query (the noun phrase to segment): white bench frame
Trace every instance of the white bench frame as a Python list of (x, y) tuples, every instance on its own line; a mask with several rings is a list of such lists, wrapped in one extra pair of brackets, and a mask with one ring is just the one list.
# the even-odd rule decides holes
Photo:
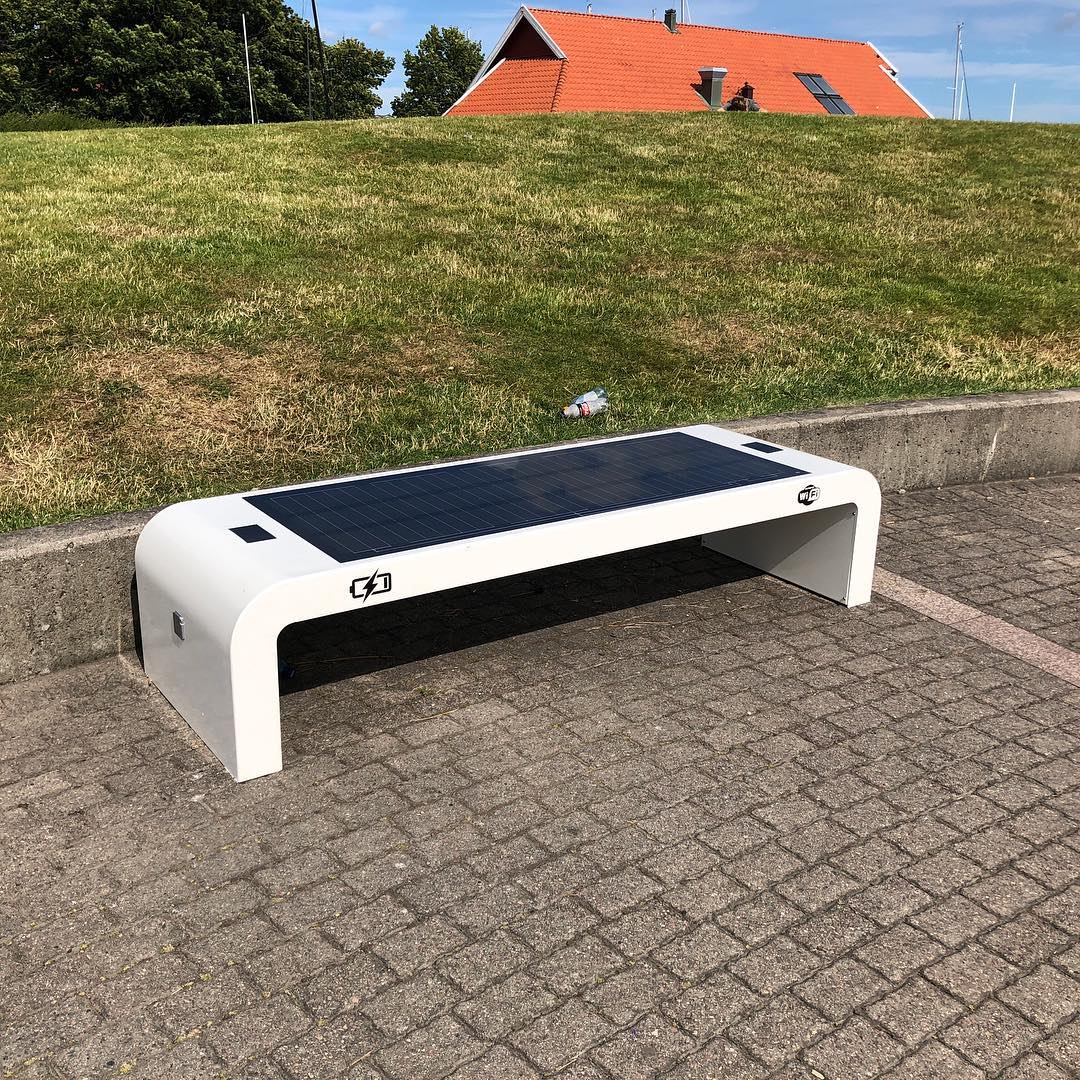
[[(870, 600), (880, 509), (878, 482), (866, 471), (783, 447), (776, 453), (759, 455), (805, 471), (803, 475), (411, 550), (368, 560), (340, 563), (258, 510), (239, 494), (180, 503), (162, 510), (143, 528), (135, 554), (143, 660), (147, 675), (239, 782), (282, 769), (277, 650), (278, 633), (293, 623), (521, 573), (696, 536), (709, 548), (850, 607)], [(751, 437), (707, 424), (675, 430), (751, 453)], [(244, 543), (230, 529), (255, 522), (274, 534), (273, 542)], [(565, 445), (522, 451), (539, 455), (566, 449)]]

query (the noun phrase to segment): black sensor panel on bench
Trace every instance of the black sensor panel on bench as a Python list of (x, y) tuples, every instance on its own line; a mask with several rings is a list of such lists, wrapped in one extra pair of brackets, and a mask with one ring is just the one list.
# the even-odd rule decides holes
[(755, 484), (802, 475), (806, 471), (677, 431), (398, 473), (247, 496), (248, 502), (337, 561), (345, 562)]

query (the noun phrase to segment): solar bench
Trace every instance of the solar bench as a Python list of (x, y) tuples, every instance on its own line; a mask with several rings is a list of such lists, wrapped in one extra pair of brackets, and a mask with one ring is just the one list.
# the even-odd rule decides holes
[(868, 472), (712, 426), (700, 426), (600, 440), (181, 503), (162, 510), (145, 526), (136, 548), (136, 569), (143, 658), (147, 675), (238, 781), (281, 770), (277, 638), (289, 624), (534, 570), (696, 536), (710, 548), (850, 607), (870, 599), (880, 507), (879, 486)]

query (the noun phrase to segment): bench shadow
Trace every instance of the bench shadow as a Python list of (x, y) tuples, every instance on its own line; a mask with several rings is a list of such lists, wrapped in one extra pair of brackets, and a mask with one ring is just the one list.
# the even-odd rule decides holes
[(696, 538), (519, 575), (295, 624), (282, 631), (278, 644), (278, 659), (296, 672), (281, 680), (281, 693), (285, 695), (535, 631), (547, 629), (758, 576), (761, 572), (703, 548)]
[(144, 661), (141, 630), (140, 610), (138, 600), (138, 587), (136, 574), (132, 573), (129, 587), (134, 647), (140, 667), (144, 665)]

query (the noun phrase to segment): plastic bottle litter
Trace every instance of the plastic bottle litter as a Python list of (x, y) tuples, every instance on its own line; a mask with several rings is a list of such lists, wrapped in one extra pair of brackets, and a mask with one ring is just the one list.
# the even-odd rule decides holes
[(601, 386), (576, 398), (562, 410), (564, 417), (573, 419), (590, 417), (606, 410), (609, 404), (606, 390)]

